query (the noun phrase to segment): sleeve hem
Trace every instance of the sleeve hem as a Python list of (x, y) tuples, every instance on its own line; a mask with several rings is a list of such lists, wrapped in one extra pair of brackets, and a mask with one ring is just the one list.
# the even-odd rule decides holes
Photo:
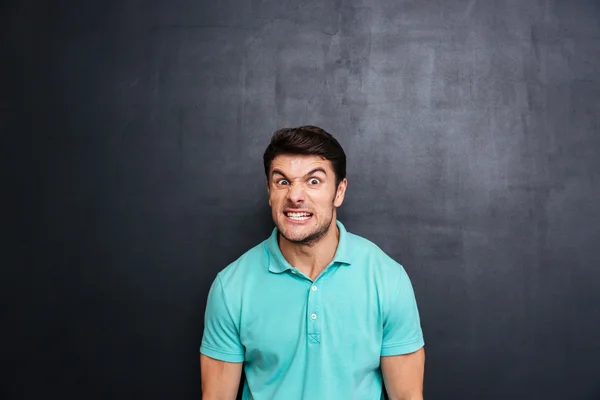
[(382, 347), (380, 356), (389, 356), (407, 354), (414, 352), (418, 350), (424, 346), (424, 340), (422, 336), (412, 341), (400, 344), (394, 345), (389, 345)]
[(236, 353), (231, 353), (216, 349), (210, 347), (204, 344), (202, 344), (200, 348), (200, 353), (212, 358), (222, 361), (229, 362), (244, 362), (244, 355)]

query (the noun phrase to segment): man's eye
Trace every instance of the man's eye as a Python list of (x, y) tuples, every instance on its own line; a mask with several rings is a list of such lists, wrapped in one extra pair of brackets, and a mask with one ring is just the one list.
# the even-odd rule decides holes
[(318, 184), (319, 182), (320, 184), (320, 180), (316, 178), (312, 178), (309, 180), (309, 184), (314, 185)]
[(287, 185), (288, 183), (288, 181), (284, 179), (281, 179), (277, 181), (277, 184), (282, 185)]

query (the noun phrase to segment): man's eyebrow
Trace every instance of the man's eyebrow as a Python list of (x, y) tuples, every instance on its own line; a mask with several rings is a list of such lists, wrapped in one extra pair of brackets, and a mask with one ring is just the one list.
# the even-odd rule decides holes
[(305, 175), (305, 177), (316, 174), (317, 172), (321, 172), (325, 175), (327, 175), (326, 171), (321, 167), (317, 167)]
[[(320, 172), (324, 174), (325, 175), (327, 175), (327, 172), (322, 167), (318, 167), (308, 172), (304, 177), (307, 177), (315, 174), (318, 172)], [(281, 170), (277, 169), (273, 169), (271, 174), (272, 176), (277, 174), (283, 176), (284, 178), (288, 178), (286, 176)]]
[(286, 177), (284, 173), (281, 171), (277, 169), (273, 169), (271, 175), (279, 174), (280, 175), (284, 177)]

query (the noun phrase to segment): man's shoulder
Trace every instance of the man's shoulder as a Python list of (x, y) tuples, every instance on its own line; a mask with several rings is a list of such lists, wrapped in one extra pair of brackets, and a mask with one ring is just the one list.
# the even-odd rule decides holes
[(350, 249), (354, 250), (358, 250), (361, 252), (366, 252), (375, 254), (381, 252), (383, 252), (379, 246), (371, 240), (357, 234), (351, 232), (347, 232), (347, 244)]
[(362, 236), (348, 232), (348, 247), (354, 257), (365, 257), (374, 258), (378, 260), (397, 264), (397, 262), (376, 243)]
[(245, 252), (235, 260), (229, 264), (218, 273), (218, 276), (224, 286), (228, 286), (239, 282), (248, 277), (250, 273), (260, 270), (260, 265), (266, 265), (266, 250), (265, 248), (266, 240), (264, 240)]
[(351, 252), (353, 259), (358, 261), (371, 269), (373, 269), (390, 274), (401, 274), (405, 273), (404, 267), (401, 264), (374, 242), (362, 236), (348, 232), (348, 241), (347, 245)]

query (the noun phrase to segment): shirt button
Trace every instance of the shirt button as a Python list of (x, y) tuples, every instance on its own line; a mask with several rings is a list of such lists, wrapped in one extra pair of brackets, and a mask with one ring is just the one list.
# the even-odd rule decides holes
[(317, 290), (317, 286), (313, 285), (311, 289), (313, 290), (311, 291), (316, 291)]
[(313, 313), (310, 317), (311, 317), (311, 319), (315, 320), (317, 317), (317, 315)]
[(296, 274), (296, 271), (295, 270), (291, 270), (292, 275), (293, 274)]

